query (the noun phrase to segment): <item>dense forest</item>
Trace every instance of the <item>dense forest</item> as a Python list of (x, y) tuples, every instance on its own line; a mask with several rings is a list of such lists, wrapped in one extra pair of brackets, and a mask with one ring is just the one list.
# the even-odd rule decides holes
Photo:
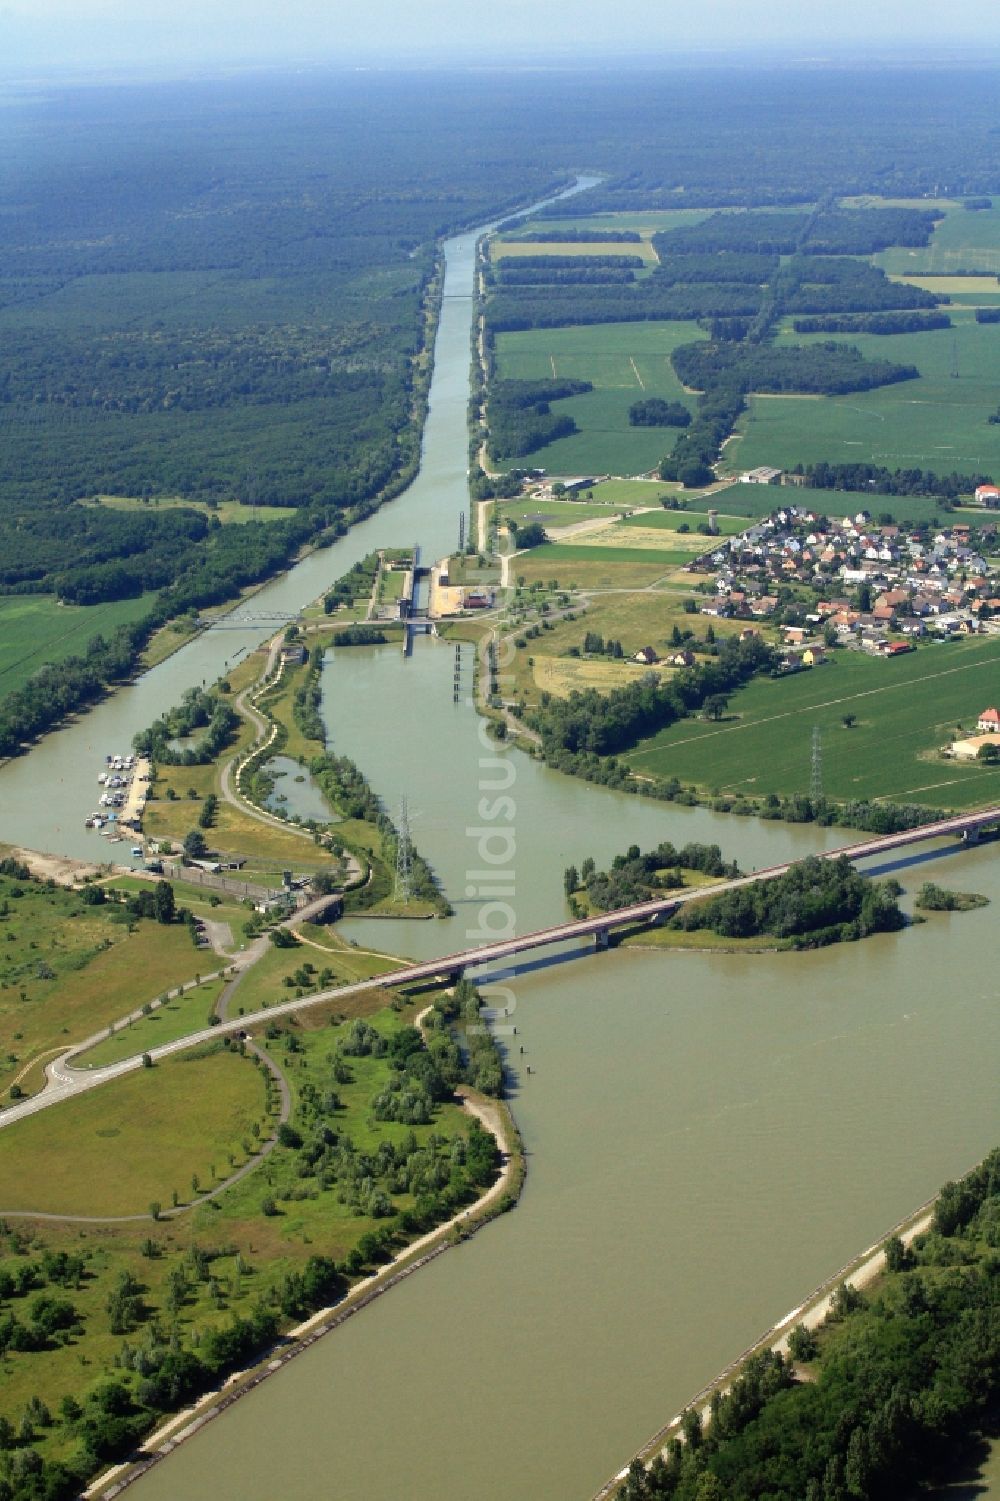
[(789, 1358), (768, 1350), (751, 1357), (727, 1393), (712, 1398), (709, 1424), (691, 1409), (683, 1414), (684, 1443), (674, 1439), (648, 1470), (636, 1460), (618, 1494), (622, 1501), (809, 1501), (904, 1501), (947, 1470), (983, 1430), (993, 1433), (1000, 1385), (1000, 1304), (997, 1297), (997, 1226), (1000, 1215), (1000, 1152), (996, 1151), (961, 1182), (945, 1184), (935, 1207), (931, 1229), (906, 1246), (895, 1236), (885, 1244), (885, 1273), (870, 1295), (843, 1283), (818, 1334), (799, 1325), (792, 1331)]
[(809, 486), (818, 489), (860, 492), (865, 490), (884, 495), (924, 495), (953, 500), (982, 484), (993, 483), (989, 475), (965, 475), (954, 472), (940, 474), (917, 467), (891, 470), (886, 467), (868, 463), (836, 464), (822, 462), (808, 466), (796, 465), (792, 472), (803, 476)]
[(915, 367), (886, 360), (866, 360), (855, 347), (830, 340), (802, 346), (786, 345), (771, 347), (759, 345), (714, 344), (701, 341), (676, 348), (671, 359), (683, 384), (701, 390), (722, 386), (747, 392), (843, 394), (916, 378), (919, 373)]
[(855, 870), (849, 859), (843, 856), (831, 861), (812, 856), (793, 865), (785, 874), (770, 881), (754, 882), (727, 892), (683, 905), (670, 919), (670, 926), (686, 931), (707, 930), (728, 938), (766, 936), (792, 940), (796, 946), (819, 946), (901, 928), (905, 920), (896, 902), (900, 889), (895, 881), (877, 882)]
[(567, 412), (552, 412), (550, 402), (591, 391), (590, 381), (563, 379), (545, 379), (536, 381), (496, 380), (490, 385), (486, 413), (491, 457), (498, 464), (521, 458), (557, 438), (567, 436), (576, 430), (575, 422)]

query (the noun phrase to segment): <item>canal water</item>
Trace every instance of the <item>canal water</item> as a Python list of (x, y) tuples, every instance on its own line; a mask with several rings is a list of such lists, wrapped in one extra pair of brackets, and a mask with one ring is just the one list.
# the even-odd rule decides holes
[[(137, 1484), (137, 1501), (467, 1501), (581, 1501), (735, 1354), (847, 1260), (997, 1141), (996, 1060), (1000, 1056), (994, 906), (816, 954), (754, 957), (623, 951), (526, 963), (505, 985), (505, 1041), (530, 1171), (519, 1208), (403, 1283), (213, 1423)], [(475, 930), (504, 920), (524, 930), (563, 917), (562, 869), (592, 854), (601, 864), (632, 842), (716, 840), (747, 869), (840, 841), (836, 833), (748, 821), (643, 801), (556, 775), (520, 753), (494, 748), (464, 696), (471, 687), (471, 655), (464, 653), (462, 700), (452, 701), (453, 647), (422, 638), (406, 661), (398, 647), (333, 652), (323, 674), (331, 748), (358, 761), (393, 812), (405, 793), (415, 844), (440, 874), (457, 911), (449, 920), (408, 923), (355, 919), (343, 929), (360, 943), (421, 956), (462, 947)], [(452, 240), (421, 479), (380, 515), (263, 591), (244, 612), (294, 612), (373, 546), (418, 542), (429, 557), (454, 545), (465, 486), (469, 300), (475, 236)], [(216, 677), (237, 647), (271, 632), (206, 634), (134, 686), (0, 772), (0, 833), (34, 847), (93, 854), (81, 823), (92, 800), (96, 764), (195, 682)], [(927, 875), (1000, 898), (1000, 860), (986, 847), (896, 867), (911, 889)]]

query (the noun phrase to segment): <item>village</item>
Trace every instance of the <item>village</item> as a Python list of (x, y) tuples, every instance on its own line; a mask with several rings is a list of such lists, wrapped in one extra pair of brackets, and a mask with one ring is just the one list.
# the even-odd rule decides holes
[(1000, 584), (987, 557), (997, 546), (997, 526), (991, 522), (977, 527), (961, 521), (935, 530), (874, 523), (867, 510), (835, 520), (789, 504), (689, 564), (690, 573), (711, 574), (714, 591), (700, 608), (703, 614), (718, 618), (769, 621), (779, 626), (789, 667), (814, 666), (823, 660), (823, 650), (837, 644), (888, 657), (908, 651), (922, 637), (945, 639), (1000, 629), (993, 621), (1000, 612)]

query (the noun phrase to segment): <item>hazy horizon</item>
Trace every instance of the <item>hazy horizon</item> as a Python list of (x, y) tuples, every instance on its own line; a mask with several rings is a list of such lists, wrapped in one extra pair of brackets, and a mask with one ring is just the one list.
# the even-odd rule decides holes
[(3, 76), (134, 73), (255, 67), (402, 66), (583, 66), (613, 59), (616, 64), (663, 65), (717, 61), (866, 62), (986, 61), (1000, 52), (1000, 8), (986, 0), (955, 0), (945, 16), (931, 0), (885, 0), (874, 12), (867, 0), (845, 0), (810, 7), (807, 16), (794, 0), (712, 0), (675, 14), (649, 0), (634, 0), (630, 8), (612, 10), (598, 0), (577, 0), (572, 8), (556, 1), (508, 0), (493, 10), (474, 15), (458, 0), (430, 0), (418, 11), (393, 0), (375, 0), (348, 13), (332, 14), (325, 0), (291, 0), (277, 8), (268, 0), (174, 0), (169, 13), (142, 0), (0, 0), (0, 68)]

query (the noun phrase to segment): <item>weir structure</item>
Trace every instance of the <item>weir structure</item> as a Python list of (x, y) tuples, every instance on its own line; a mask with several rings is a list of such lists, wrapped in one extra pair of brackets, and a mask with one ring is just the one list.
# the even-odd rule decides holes
[[(591, 938), (597, 951), (607, 949), (614, 929), (656, 925), (685, 903), (779, 877), (799, 862), (789, 861), (710, 886), (675, 891), (646, 902), (568, 922), (397, 969), (346, 985), (321, 991), (269, 1007), (265, 1012), (219, 1023), (97, 1070), (72, 1067), (72, 1048), (47, 1066), (47, 1087), (41, 1093), (9, 1107), (0, 1116), (0, 1127), (141, 1067), (145, 1056), (155, 1061), (227, 1035), (248, 1034), (250, 1028), (323, 1004), (340, 1001), (376, 988), (396, 988), (407, 985), (453, 983), (469, 972), (532, 950)], [(1000, 826), (1000, 806), (994, 806), (821, 853), (818, 859), (866, 859), (935, 839), (953, 837), (970, 844), (977, 843), (984, 828)]]

